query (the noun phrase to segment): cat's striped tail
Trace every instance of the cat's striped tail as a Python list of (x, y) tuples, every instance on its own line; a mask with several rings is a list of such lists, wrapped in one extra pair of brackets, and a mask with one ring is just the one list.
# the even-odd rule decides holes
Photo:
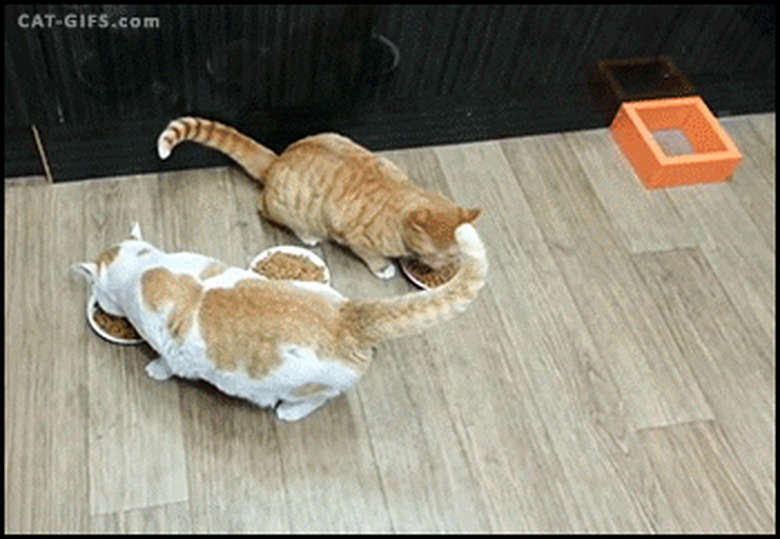
[(421, 292), (414, 292), (393, 298), (372, 300), (348, 300), (341, 308), (341, 317), (346, 330), (365, 345), (371, 345), (382, 341), (416, 333), (465, 309), (485, 283), (487, 271), (487, 261), (484, 246), (472, 224), (462, 224), (455, 232), (460, 254), (460, 267), (457, 273), (449, 282), (438, 288)]
[(267, 169), (277, 156), (274, 152), (233, 128), (212, 120), (194, 117), (184, 117), (171, 121), (159, 136), (157, 146), (158, 154), (161, 159), (167, 159), (175, 146), (185, 141), (192, 141), (219, 151), (227, 155), (240, 165), (255, 179), (262, 182), (262, 177)]

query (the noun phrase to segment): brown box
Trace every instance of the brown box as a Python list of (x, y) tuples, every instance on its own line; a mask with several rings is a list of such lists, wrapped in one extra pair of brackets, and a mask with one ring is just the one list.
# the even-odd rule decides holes
[(592, 98), (607, 126), (611, 124), (621, 104), (625, 102), (697, 95), (696, 90), (687, 78), (667, 55), (653, 58), (638, 58), (622, 60), (599, 60), (592, 70), (588, 80), (588, 87)]

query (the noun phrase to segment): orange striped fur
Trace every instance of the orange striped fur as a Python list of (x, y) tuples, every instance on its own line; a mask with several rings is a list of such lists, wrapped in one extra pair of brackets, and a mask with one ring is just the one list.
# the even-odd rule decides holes
[(207, 119), (184, 117), (171, 122), (158, 138), (158, 154), (165, 160), (177, 144), (189, 140), (225, 153), (245, 169), (250, 175), (264, 186), (260, 212), (266, 219), (289, 228), (306, 244), (313, 245), (326, 238), (348, 246), (379, 278), (391, 278), (395, 272), (391, 259), (416, 255), (435, 269), (453, 261), (458, 256), (454, 234), (459, 225), (474, 222), (481, 210), (462, 208), (440, 194), (423, 189), (411, 182), (405, 173), (387, 159), (378, 156), (347, 138), (336, 133), (325, 133), (307, 137), (292, 144), (280, 156), (229, 126)]

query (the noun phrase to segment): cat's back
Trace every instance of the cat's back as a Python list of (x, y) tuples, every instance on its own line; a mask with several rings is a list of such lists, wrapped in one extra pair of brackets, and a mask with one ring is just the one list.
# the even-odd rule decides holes
[(315, 173), (321, 178), (324, 173), (330, 173), (342, 180), (346, 179), (407, 182), (408, 178), (406, 174), (388, 160), (374, 153), (345, 136), (335, 133), (329, 132), (309, 136), (293, 143), (280, 155), (277, 161), (286, 168), (294, 169), (299, 174)]
[(360, 376), (360, 366), (352, 365), (341, 352), (338, 336), (338, 314), (340, 305), (346, 300), (336, 291), (315, 283), (267, 280), (241, 274), (243, 270), (234, 268), (193, 286), (201, 290), (193, 310), (182, 310), (179, 303), (171, 312), (179, 316), (194, 316), (194, 324), (189, 325), (186, 337), (166, 355), (171, 371), (180, 376), (207, 380), (227, 394), (246, 398), (262, 406), (272, 406), (281, 399), (295, 401), (317, 394), (334, 395), (351, 385)]
[(347, 137), (338, 133), (332, 132), (326, 132), (308, 136), (294, 142), (288, 146), (282, 155), (289, 153), (309, 153), (336, 156), (340, 156), (344, 158), (353, 158), (372, 153), (369, 150), (353, 141)]
[(325, 352), (330, 351), (337, 330), (335, 326), (340, 300), (337, 293), (330, 295), (297, 286), (294, 281), (270, 281), (251, 278), (239, 280), (232, 286), (208, 288), (201, 301), (198, 317), (200, 331), (206, 346), (207, 354), (216, 367), (225, 370), (233, 370), (240, 366), (235, 363), (244, 360), (249, 362), (244, 367), (255, 376), (261, 376), (275, 365), (280, 359), (278, 352), (280, 346), (292, 345)]
[(268, 219), (289, 227), (302, 238), (309, 238), (315, 241), (327, 238), (348, 244), (357, 231), (365, 237), (373, 237), (366, 243), (388, 242), (387, 238), (394, 242), (386, 251), (397, 252), (400, 247), (400, 239), (395, 229), (401, 209), (405, 208), (423, 196), (421, 189), (408, 179), (407, 175), (386, 158), (377, 155), (346, 137), (335, 133), (323, 133), (301, 139), (288, 147), (268, 170), (260, 213)]

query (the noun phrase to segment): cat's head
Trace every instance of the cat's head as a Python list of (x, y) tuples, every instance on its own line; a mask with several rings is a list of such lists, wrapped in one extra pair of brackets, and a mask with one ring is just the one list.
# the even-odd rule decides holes
[(123, 311), (117, 298), (123, 287), (123, 283), (121, 277), (126, 265), (134, 259), (154, 249), (151, 245), (142, 240), (139, 223), (134, 223), (129, 239), (107, 249), (97, 256), (94, 261), (72, 264), (71, 269), (85, 277), (90, 285), (99, 305), (106, 313), (116, 316), (124, 316)]
[(458, 249), (454, 231), (461, 225), (467, 223), (473, 223), (481, 213), (481, 209), (467, 209), (452, 205), (450, 208), (431, 207), (416, 209), (410, 212), (406, 218), (404, 230), (404, 242), (408, 250), (415, 255), (424, 263), (434, 269), (438, 269), (457, 260), (458, 254)]

